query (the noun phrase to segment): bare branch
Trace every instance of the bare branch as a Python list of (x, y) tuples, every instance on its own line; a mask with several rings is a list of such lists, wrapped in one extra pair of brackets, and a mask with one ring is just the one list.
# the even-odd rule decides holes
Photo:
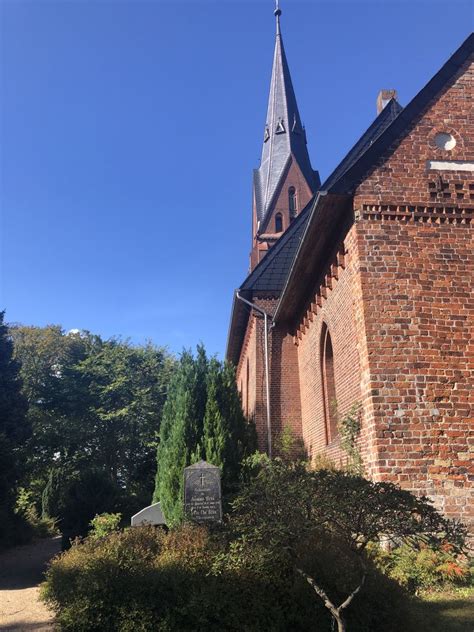
[(323, 601), (325, 605), (335, 617), (339, 616), (338, 608), (332, 603), (327, 594), (324, 590), (317, 585), (313, 578), (306, 573), (301, 569), (296, 566), (296, 571), (302, 576), (318, 595)]
[(360, 583), (356, 588), (339, 607), (338, 610), (339, 612), (343, 610), (348, 607), (353, 599), (359, 592), (362, 588), (365, 582), (366, 577), (368, 572), (364, 571)]

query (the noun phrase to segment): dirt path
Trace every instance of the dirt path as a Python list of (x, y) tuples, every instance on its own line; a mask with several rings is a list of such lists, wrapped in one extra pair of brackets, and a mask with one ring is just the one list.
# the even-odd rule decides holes
[(61, 550), (61, 538), (53, 538), (53, 539), (41, 540), (32, 544), (16, 547), (0, 554), (0, 632), (16, 632), (25, 631), (45, 632), (53, 630), (53, 615), (38, 599), (39, 584), (43, 578), (43, 573), (48, 561)]

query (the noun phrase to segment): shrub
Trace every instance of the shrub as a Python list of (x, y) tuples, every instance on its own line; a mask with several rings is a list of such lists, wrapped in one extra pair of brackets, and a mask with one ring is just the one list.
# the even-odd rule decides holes
[(122, 517), (121, 513), (103, 513), (95, 516), (93, 520), (90, 523), (91, 529), (89, 533), (89, 538), (95, 539), (99, 539), (108, 535), (118, 530)]
[(405, 544), (390, 551), (384, 551), (378, 548), (373, 551), (373, 558), (378, 566), (390, 577), (395, 580), (402, 586), (415, 593), (421, 590), (427, 590), (449, 588), (468, 584), (472, 578), (472, 572), (466, 558), (455, 553), (451, 545), (445, 544), (436, 548), (422, 544), (418, 547), (413, 547)]
[(16, 503), (15, 513), (23, 519), (30, 529), (31, 537), (42, 538), (52, 537), (58, 534), (58, 530), (56, 520), (48, 516), (40, 516), (35, 504), (33, 500), (34, 496), (34, 492), (20, 487)]
[[(47, 573), (47, 579), (42, 588), (43, 597), (56, 613), (60, 629), (69, 632), (130, 632), (134, 631), (181, 632), (287, 632), (331, 631), (330, 614), (314, 599), (309, 588), (288, 564), (282, 564), (267, 547), (256, 545), (246, 549), (237, 541), (228, 541), (229, 532), (224, 528), (211, 534), (206, 529), (188, 524), (167, 533), (149, 526), (117, 531), (98, 539), (89, 537), (82, 541), (76, 541), (71, 548), (53, 561)], [(357, 632), (410, 630), (406, 617), (407, 595), (393, 581), (371, 568), (359, 603), (355, 603), (348, 616), (349, 630)], [(321, 574), (333, 597), (343, 593), (357, 569), (347, 552), (334, 540), (315, 540), (304, 556), (307, 569)]]
[(282, 431), (275, 437), (274, 444), (275, 451), (283, 461), (287, 462), (298, 461), (308, 461), (308, 455), (303, 439), (297, 436), (296, 436), (290, 425), (285, 425)]
[[(151, 527), (140, 527), (75, 542), (71, 550), (55, 560), (49, 569), (43, 596), (55, 611), (62, 630), (76, 632), (150, 630), (161, 632), (239, 631), (250, 632), (318, 631), (329, 632), (336, 620), (339, 631), (364, 632), (411, 630), (407, 608), (411, 599), (405, 589), (376, 567), (366, 549), (370, 543), (385, 538), (388, 533), (399, 540), (409, 538), (444, 542), (449, 534), (461, 547), (465, 530), (440, 516), (428, 503), (388, 483), (375, 483), (342, 472), (310, 471), (303, 463), (286, 463), (257, 455), (247, 461), (244, 470), (244, 488), (233, 504), (233, 511), (224, 525), (209, 531), (191, 524), (185, 524), (166, 533)], [(116, 518), (105, 517), (107, 528)]]
[[(302, 463), (286, 463), (279, 459), (260, 461), (253, 477), (249, 479), (233, 506), (231, 521), (235, 534), (234, 550), (243, 558), (255, 546), (263, 546), (276, 564), (290, 567), (312, 588), (314, 600), (324, 604), (335, 620), (339, 632), (347, 630), (348, 606), (351, 612), (360, 599), (372, 569), (366, 551), (368, 544), (386, 538), (399, 541), (442, 543), (448, 539), (460, 549), (465, 542), (465, 528), (458, 523), (446, 519), (437, 512), (426, 498), (418, 498), (390, 483), (373, 482), (346, 472), (321, 470), (311, 471)], [(309, 553), (318, 550), (319, 542), (324, 543), (313, 565)], [(330, 550), (335, 554), (322, 564)], [(343, 570), (343, 576), (337, 579), (337, 568)]]
[(204, 528), (186, 525), (167, 533), (149, 526), (128, 529), (122, 532), (116, 532), (99, 540), (88, 538), (82, 542), (76, 541), (70, 549), (52, 562), (42, 589), (42, 597), (56, 613), (61, 630), (74, 632), (115, 631), (199, 632), (210, 631), (283, 632), (290, 629), (296, 632), (312, 629), (311, 621), (319, 612), (306, 597), (294, 588), (295, 578), (287, 585), (278, 574), (265, 578), (251, 567), (236, 569), (221, 566), (218, 571), (213, 568), (218, 554), (226, 546), (224, 534), (211, 535)]

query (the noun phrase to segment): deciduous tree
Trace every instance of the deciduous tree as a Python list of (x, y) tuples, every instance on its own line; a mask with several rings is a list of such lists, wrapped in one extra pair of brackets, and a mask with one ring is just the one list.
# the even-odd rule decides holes
[(9, 330), (4, 321), (4, 312), (0, 312), (0, 541), (8, 539), (12, 534), (14, 527), (14, 519), (13, 512), (15, 500), (16, 486), (21, 476), (25, 457), (24, 444), (30, 433), (30, 426), (26, 415), (27, 409), (27, 402), (21, 391), (20, 364), (13, 356), (13, 345)]
[(66, 334), (60, 326), (36, 327), (17, 326), (13, 331), (16, 355), (21, 360), (24, 392), (29, 402), (29, 416), (33, 429), (32, 437), (27, 444), (28, 458), (28, 480), (24, 483), (35, 490), (37, 505), (52, 469), (75, 471), (102, 470), (134, 507), (148, 502), (153, 490), (153, 472), (156, 454), (157, 437), (170, 374), (173, 370), (174, 360), (164, 349), (150, 344), (138, 347), (117, 339), (105, 340), (88, 332), (71, 332)]
[[(307, 583), (333, 616), (339, 632), (346, 631), (345, 611), (362, 589), (367, 575), (367, 563), (366, 550), (369, 543), (390, 540), (399, 543), (406, 540), (415, 546), (418, 541), (439, 545), (447, 540), (460, 549), (464, 544), (465, 530), (459, 523), (446, 519), (434, 509), (427, 498), (418, 498), (390, 483), (370, 481), (358, 476), (343, 472), (323, 470), (310, 471), (304, 463), (284, 463), (278, 459), (273, 461), (264, 458), (259, 464), (261, 470), (249, 478), (249, 482), (235, 502), (232, 523), (238, 539), (230, 550), (237, 563), (252, 559), (254, 546), (273, 564), (289, 565)], [(344, 571), (339, 579), (345, 591), (330, 592), (325, 585), (325, 576), (331, 568)], [(310, 553), (316, 551), (316, 563)]]

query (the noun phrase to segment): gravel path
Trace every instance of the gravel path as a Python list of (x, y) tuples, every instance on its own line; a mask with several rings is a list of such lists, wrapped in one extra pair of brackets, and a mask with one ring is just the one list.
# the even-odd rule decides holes
[(38, 600), (39, 584), (43, 578), (43, 573), (49, 560), (61, 550), (61, 537), (41, 540), (32, 544), (16, 547), (0, 554), (0, 632), (18, 632), (23, 631), (48, 632), (53, 630), (53, 614)]

